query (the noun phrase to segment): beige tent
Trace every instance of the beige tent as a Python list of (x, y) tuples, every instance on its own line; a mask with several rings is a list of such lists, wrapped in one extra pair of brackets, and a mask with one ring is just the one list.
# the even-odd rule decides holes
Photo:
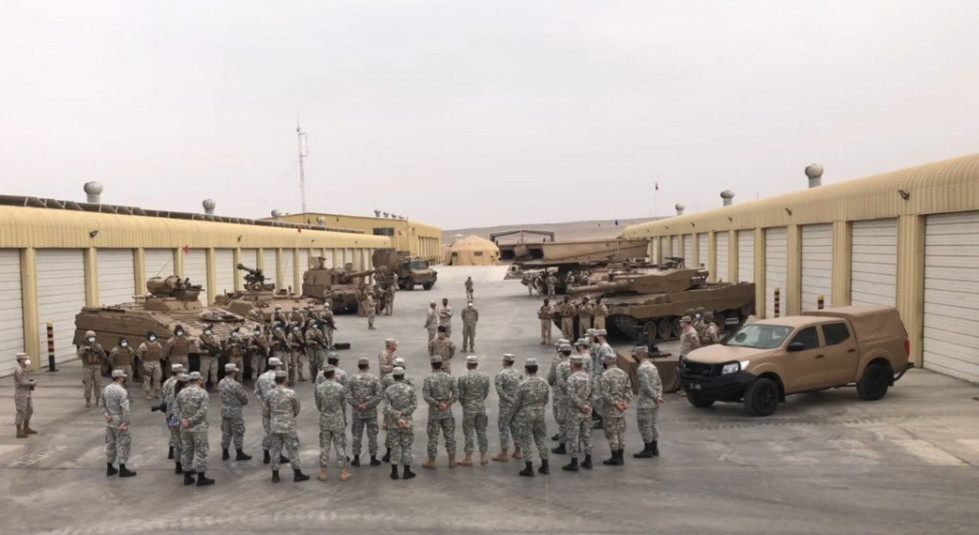
[(447, 265), (494, 265), (498, 263), (500, 258), (500, 254), (499, 247), (491, 241), (476, 235), (470, 235), (470, 236), (456, 240), (448, 249), (446, 261)]

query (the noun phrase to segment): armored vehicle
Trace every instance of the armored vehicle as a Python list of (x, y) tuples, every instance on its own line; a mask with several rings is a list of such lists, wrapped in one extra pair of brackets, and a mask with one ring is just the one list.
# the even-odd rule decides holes
[[(678, 267), (667, 267), (662, 269), (641, 269), (609, 272), (605, 280), (589, 285), (571, 288), (569, 294), (575, 296), (601, 297), (609, 309), (606, 327), (634, 340), (646, 334), (649, 340), (665, 340), (678, 338), (681, 333), (679, 320), (688, 309), (701, 307), (714, 313), (715, 321), (720, 325), (725, 325), (727, 318), (738, 318), (739, 323), (743, 322), (754, 309), (755, 283), (707, 283), (707, 270)], [(556, 323), (560, 326), (560, 318), (555, 318)]]
[(329, 301), (334, 313), (357, 312), (363, 289), (372, 287), (370, 279), (376, 270), (353, 271), (346, 268), (325, 268), (325, 258), (319, 257), (310, 259), (310, 268), (303, 274), (302, 297), (314, 299), (324, 302)]
[(557, 280), (555, 287), (556, 293), (565, 293), (568, 280), (568, 272), (580, 273), (594, 270), (608, 265), (642, 257), (647, 253), (648, 241), (641, 239), (613, 239), (607, 240), (531, 243), (521, 243), (501, 246), (501, 259), (510, 260), (523, 271), (534, 270), (547, 270), (554, 269)]
[(304, 310), (312, 304), (318, 313), (323, 313), (322, 300), (306, 299), (290, 294), (285, 290), (275, 290), (275, 285), (265, 282), (265, 277), (261, 270), (249, 268), (239, 263), (236, 268), (246, 272), (245, 279), (244, 291), (229, 292), (217, 297), (215, 301), (215, 306), (247, 318), (264, 323), (270, 322), (276, 308), (280, 308), (287, 316), (295, 306)]
[(380, 274), (387, 281), (397, 276), (398, 287), (403, 290), (413, 290), (415, 286), (420, 285), (426, 290), (431, 290), (437, 279), (437, 271), (431, 269), (427, 260), (417, 258), (412, 259), (407, 252), (390, 249), (379, 249), (372, 254), (372, 265)]

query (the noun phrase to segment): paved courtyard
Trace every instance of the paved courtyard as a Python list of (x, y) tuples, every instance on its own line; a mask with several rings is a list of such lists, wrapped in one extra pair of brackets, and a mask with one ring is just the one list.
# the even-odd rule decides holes
[[(636, 460), (630, 455), (641, 448), (633, 408), (629, 413), (625, 467), (604, 467), (571, 475), (560, 470), (567, 457), (553, 455), (551, 476), (517, 477), (518, 461), (449, 470), (441, 447), (438, 471), (424, 470), (426, 406), (416, 411), (414, 481), (390, 481), (388, 466), (353, 469), (353, 480), (341, 484), (334, 468), (329, 482), (269, 483), (270, 470), (261, 463), (261, 415), (254, 401), (246, 409), (246, 450), (256, 457), (248, 462), (220, 461), (220, 401), (212, 394), (209, 475), (218, 481), (212, 488), (184, 487), (166, 457), (166, 431), (162, 417), (139, 395), (133, 395), (133, 452), (128, 466), (139, 473), (133, 479), (105, 478), (103, 420), (98, 409), (85, 410), (78, 364), (70, 362), (55, 373), (38, 372), (33, 426), (42, 433), (27, 440), (14, 439), (12, 378), (2, 379), (0, 419), (6, 423), (0, 441), (0, 533), (219, 533), (223, 532), (452, 533), (861, 533), (976, 533), (979, 496), (979, 403), (972, 401), (975, 386), (923, 370), (911, 370), (882, 402), (861, 402), (852, 388), (794, 396), (768, 419), (744, 417), (740, 406), (719, 404), (708, 410), (696, 410), (677, 394), (669, 394), (660, 414), (661, 458)], [(446, 297), (457, 310), (453, 337), (460, 346), (464, 278), (472, 274), (480, 317), (475, 346), (484, 372), (495, 375), (503, 352), (517, 353), (519, 368), (526, 357), (544, 358), (543, 372), (554, 350), (538, 345), (537, 302), (518, 281), (502, 281), (505, 267), (440, 267), (438, 287), (431, 291), (399, 292), (394, 316), (377, 318), (378, 331), (368, 331), (365, 318), (341, 316), (336, 340), (352, 342), (353, 350), (341, 352), (343, 369), (354, 372), (356, 357), (369, 356), (374, 367), (385, 337), (397, 336), (410, 374), (420, 382), (428, 367), (423, 320), (429, 301)], [(304, 408), (300, 420), (301, 459), (305, 472), (316, 475), (319, 433), (310, 382), (297, 387)], [(495, 392), (489, 398), (491, 455), (498, 451)], [(605, 437), (596, 430), (596, 461), (609, 457)], [(461, 409), (456, 406), (458, 451), (462, 452)], [(458, 356), (452, 367), (457, 376), (465, 368)], [(548, 408), (549, 435), (556, 429)]]

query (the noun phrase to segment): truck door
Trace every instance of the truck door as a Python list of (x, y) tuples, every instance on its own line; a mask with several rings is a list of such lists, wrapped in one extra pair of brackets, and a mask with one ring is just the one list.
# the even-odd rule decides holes
[(853, 382), (856, 378), (855, 376), (860, 356), (856, 339), (851, 332), (846, 322), (824, 324), (822, 327), (823, 335), (825, 341), (827, 378), (828, 386), (838, 386)]
[(791, 393), (824, 387), (826, 380), (825, 348), (820, 347), (818, 331), (815, 326), (804, 328), (797, 332), (788, 344), (799, 343), (803, 345), (803, 349), (787, 353), (786, 375), (783, 379), (787, 393)]

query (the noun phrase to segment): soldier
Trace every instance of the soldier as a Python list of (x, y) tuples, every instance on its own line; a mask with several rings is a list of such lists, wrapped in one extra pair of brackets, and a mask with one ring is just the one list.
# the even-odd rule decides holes
[(592, 326), (596, 329), (606, 329), (606, 317), (608, 316), (609, 312), (608, 306), (602, 302), (602, 297), (600, 296), (596, 298), (593, 311), (594, 318)]
[(704, 318), (705, 311), (704, 307), (697, 307), (693, 316), (692, 317), (693, 322), (692, 323), (695, 330), (697, 332), (698, 340), (703, 340), (705, 336), (707, 325)]
[(571, 375), (570, 358), (573, 348), (568, 344), (562, 344), (558, 349), (558, 357), (552, 363), (548, 377), (548, 382), (552, 388), (552, 408), (554, 417), (558, 427), (558, 433), (551, 439), (560, 441), (558, 446), (550, 451), (556, 454), (566, 454), (568, 405), (567, 394), (567, 380)]
[(442, 358), (436, 354), (430, 358), (432, 374), (425, 378), (423, 385), (423, 398), (429, 406), (427, 431), (428, 439), (427, 451), (428, 459), (422, 466), (428, 469), (435, 469), (439, 431), (442, 431), (448, 456), (448, 468), (454, 468), (456, 464), (455, 420), (452, 411), (452, 404), (458, 400), (459, 396), (458, 384), (454, 378), (442, 370)]
[(254, 330), (248, 346), (250, 357), (250, 380), (255, 381), (258, 376), (265, 372), (268, 360), (271, 355), (271, 347), (268, 337), (262, 332), (261, 328), (256, 326)]
[(447, 336), (451, 336), (451, 320), (453, 312), (452, 308), (448, 303), (448, 298), (442, 298), (442, 306), (437, 310), (438, 318), (438, 327), (444, 327)]
[(316, 321), (311, 321), (305, 333), (306, 350), (309, 363), (310, 378), (315, 380), (319, 373), (319, 370), (324, 366), (328, 343), (325, 334), (322, 329), (322, 322)]
[(545, 298), (542, 305), (539, 309), (538, 313), (538, 317), (540, 321), (541, 339), (540, 345), (547, 345), (551, 343), (552, 321), (555, 312), (554, 307), (550, 303), (550, 298)]
[(424, 327), (425, 327), (428, 332), (428, 341), (435, 339), (438, 325), (438, 314), (436, 308), (437, 304), (434, 301), (430, 303), (430, 308), (427, 313)]
[(195, 483), (193, 475), (197, 473), (196, 486), (202, 486), (214, 485), (215, 480), (206, 477), (206, 465), (209, 446), (208, 441), (208, 426), (207, 414), (209, 402), (209, 396), (203, 387), (204, 383), (202, 375), (198, 372), (192, 372), (189, 376), (189, 385), (181, 390), (176, 399), (176, 414), (180, 420), (182, 465), (184, 469), (184, 485), (191, 485)]
[(466, 297), (467, 301), (471, 301), (475, 298), (473, 296), (474, 284), (471, 278), (471, 276), (467, 276), (467, 278), (464, 284), (466, 293)]
[(294, 390), (286, 387), (287, 373), (278, 369), (275, 373), (275, 387), (265, 397), (263, 411), (269, 414), (270, 424), (271, 460), (272, 482), (277, 484), (280, 480), (279, 475), (279, 462), (283, 459), (282, 452), (284, 447), (288, 455), (289, 461), (294, 473), (294, 482), (300, 482), (308, 480), (309, 476), (302, 473), (299, 458), (299, 443), (296, 420), (300, 411), (300, 404)]
[(211, 385), (209, 388), (216, 386), (218, 382), (218, 364), (221, 354), (221, 343), (214, 334), (211, 326), (207, 326), (197, 341), (197, 349), (200, 359), (200, 372), (204, 380), (204, 385)]
[(564, 338), (571, 339), (574, 335), (574, 317), (577, 313), (577, 308), (570, 300), (570, 296), (565, 296), (560, 308), (560, 313), (562, 321), (561, 331)]
[(397, 288), (397, 274), (392, 275), (393, 280), (389, 282), (385, 289), (386, 305), (386, 315), (393, 315), (393, 305)]
[(83, 368), (83, 376), (82, 381), (84, 389), (84, 395), (86, 403), (86, 408), (91, 408), (91, 399), (94, 395), (96, 404), (98, 404), (102, 389), (101, 384), (101, 371), (103, 364), (106, 364), (108, 358), (104, 350), (100, 344), (96, 342), (96, 336), (94, 331), (87, 331), (81, 345), (77, 348), (77, 355), (82, 362)]
[(471, 300), (463, 310), (461, 316), (463, 324), (463, 351), (466, 351), (467, 343), (468, 340), (468, 351), (474, 351), (474, 344), (476, 325), (479, 319), (479, 314)]
[(525, 370), (527, 378), (523, 380), (518, 388), (514, 406), (517, 435), (522, 444), (525, 462), (525, 469), (518, 474), (527, 477), (534, 477), (533, 466), (533, 450), (530, 443), (535, 442), (537, 454), (541, 460), (541, 465), (538, 470), (540, 474), (549, 475), (548, 455), (545, 416), (545, 409), (549, 396), (549, 389), (546, 381), (536, 376), (538, 369), (537, 361), (533, 358), (528, 358), (525, 363)]
[(358, 368), (360, 372), (349, 379), (346, 392), (346, 401), (353, 407), (352, 414), (352, 448), (353, 458), (351, 465), (359, 468), (363, 434), (366, 426), (368, 441), (368, 451), (370, 455), (370, 466), (378, 466), (382, 463), (376, 459), (378, 447), (377, 441), (378, 427), (377, 406), (382, 399), (381, 383), (377, 377), (369, 373), (369, 360), (361, 357), (358, 361)]
[(508, 353), (503, 355), (503, 369), (494, 377), (494, 384), (499, 399), (498, 426), (500, 438), (500, 453), (492, 459), (501, 462), (508, 462), (508, 453), (510, 440), (512, 436), (515, 448), (512, 455), (515, 460), (521, 458), (520, 441), (515, 427), (513, 405), (516, 400), (517, 391), (523, 378), (519, 371), (512, 367), (516, 356)]
[(192, 346), (192, 342), (186, 337), (186, 333), (181, 325), (177, 325), (174, 330), (174, 335), (168, 340), (164, 350), (164, 354), (171, 364), (176, 363), (183, 365), (185, 369), (189, 370), (189, 356)]
[(336, 381), (336, 367), (328, 364), (323, 368), (322, 375), (325, 380), (317, 385), (314, 392), (316, 407), (320, 414), (319, 425), (320, 463), (319, 481), (326, 481), (329, 455), (331, 447), (335, 450), (335, 454), (338, 465), (341, 470), (341, 481), (348, 481), (353, 476), (346, 470), (346, 412), (345, 389), (343, 385)]
[[(394, 447), (393, 440), (395, 440), (394, 434), (390, 431), (390, 423), (386, 412), (382, 412), (382, 425), (385, 431), (385, 442), (386, 452), (381, 460), (384, 462), (390, 462), (392, 448)], [(392, 374), (388, 374), (381, 377), (382, 391), (383, 393), (395, 382)], [(406, 368), (404, 359), (400, 357), (396, 357), (393, 361), (392, 370), (396, 367)], [(410, 377), (405, 376), (404, 381), (413, 387), (414, 385)]]
[(448, 338), (448, 334), (444, 326), (439, 326), (437, 337), (432, 340), (429, 344), (429, 354), (431, 357), (438, 356), (441, 358), (441, 370), (451, 375), (450, 363), (455, 353), (455, 347), (453, 342)]
[(385, 349), (378, 354), (379, 366), (379, 372), (382, 379), (393, 371), (395, 356), (398, 346), (397, 340), (393, 338), (387, 338), (385, 341)]
[(143, 369), (143, 388), (146, 400), (160, 396), (162, 373), (161, 360), (164, 356), (164, 347), (157, 339), (156, 335), (152, 331), (147, 333), (146, 341), (142, 342), (137, 349), (136, 354), (140, 362)]
[(561, 432), (560, 403), (557, 397), (557, 387), (556, 383), (557, 379), (557, 368), (564, 356), (564, 346), (568, 346), (568, 340), (564, 338), (560, 338), (555, 344), (556, 355), (552, 358), (546, 380), (551, 388), (552, 394), (552, 414), (558, 426), (558, 433), (551, 437), (551, 440), (556, 440), (563, 439)]
[(331, 304), (327, 302), (323, 304), (324, 309), (322, 315), (322, 321), (325, 328), (324, 333), (327, 340), (327, 348), (331, 350), (334, 349), (334, 340), (333, 336), (336, 328), (334, 315), (331, 309)]
[(183, 371), (183, 366), (179, 364), (173, 365), (179, 367), (181, 371), (177, 374), (169, 390), (164, 390), (163, 397), (160, 408), (164, 409), (166, 416), (166, 421), (168, 428), (175, 466), (174, 473), (179, 476), (184, 473), (182, 464), (183, 448), (181, 436), (181, 424), (176, 405), (176, 397), (189, 383), (189, 375)]
[(288, 319), (284, 313), (281, 306), (276, 306), (271, 319), (273, 323), (279, 323), (284, 324), (288, 322)]
[(578, 337), (583, 336), (586, 331), (592, 328), (592, 317), (594, 314), (594, 306), (589, 301), (588, 297), (583, 297), (582, 302), (577, 308), (577, 315), (579, 319), (579, 326)]
[(700, 340), (700, 345), (703, 346), (719, 343), (721, 338), (719, 327), (715, 320), (714, 314), (711, 310), (704, 313), (704, 322), (706, 326), (703, 337)]
[(223, 352), (227, 355), (228, 361), (227, 363), (234, 364), (238, 372), (243, 375), (245, 368), (245, 355), (249, 352), (246, 343), (242, 338), (237, 327), (231, 331), (229, 338), (224, 343), (223, 348)]
[(235, 461), (250, 460), (252, 456), (246, 455), (243, 451), (243, 446), (245, 426), (242, 414), (243, 406), (249, 402), (244, 389), (236, 379), (236, 374), (240, 371), (234, 363), (227, 363), (225, 367), (225, 375), (218, 385), (221, 396), (222, 434), (221, 446), (222, 450), (222, 460), (230, 460), (229, 448), (233, 438), (236, 451)]
[(368, 330), (376, 330), (374, 323), (376, 316), (376, 303), (372, 295), (368, 294), (365, 302), (366, 312), (368, 323)]
[(287, 369), (289, 380), (289, 386), (295, 385), (298, 377), (298, 381), (306, 381), (304, 374), (306, 363), (305, 342), (300, 324), (296, 323), (290, 323), (287, 338), (289, 350), (289, 359)]
[(644, 355), (637, 371), (637, 380), (639, 389), (637, 407), (637, 423), (644, 445), (643, 451), (632, 456), (636, 458), (649, 458), (659, 455), (658, 444), (658, 429), (656, 424), (658, 409), (664, 402), (662, 395), (663, 391), (661, 379), (658, 370), (652, 361), (648, 351), (640, 351), (640, 354)]
[[(347, 384), (348, 384), (346, 372), (339, 367), (339, 355), (335, 352), (329, 352), (327, 355), (327, 364), (332, 365), (335, 369), (335, 380), (346, 388)], [(318, 385), (325, 381), (325, 376), (321, 370), (315, 381), (315, 385)]]
[(312, 304), (308, 304), (305, 309), (305, 315), (307, 324), (311, 322), (318, 322), (322, 320), (320, 314), (315, 310), (315, 306)]
[(168, 459), (176, 459), (177, 468), (176, 473), (182, 473), (180, 466), (180, 444), (179, 427), (171, 427), (170, 422), (171, 418), (174, 413), (177, 381), (179, 376), (185, 372), (183, 365), (174, 363), (171, 367), (171, 375), (163, 384), (161, 388), (162, 399), (160, 405), (151, 408), (153, 411), (162, 410), (165, 415), (165, 419), (168, 425), (169, 436)]
[(591, 376), (592, 374), (592, 359), (589, 351), (590, 343), (590, 339), (584, 337), (578, 339), (575, 343), (574, 347), (579, 355), (582, 357), (582, 371)]
[[(271, 357), (268, 362), (269, 369), (256, 380), (253, 393), (260, 404), (264, 407), (266, 397), (275, 387), (275, 372), (282, 369), (282, 363), (278, 357)], [(270, 419), (268, 414), (263, 409), (263, 438), (262, 442), (263, 452), (263, 464), (269, 464), (271, 443), (270, 434)]]
[(412, 479), (416, 475), (411, 471), (412, 455), (411, 451), (414, 437), (413, 414), (417, 407), (416, 393), (412, 385), (406, 382), (404, 368), (396, 366), (392, 372), (394, 384), (387, 389), (384, 394), (386, 419), (389, 425), (388, 434), (393, 437), (391, 442), (393, 449), (391, 460), (392, 469), (391, 474), (391, 479), (398, 479), (398, 464), (403, 467), (402, 479)]
[(485, 400), (488, 396), (490, 387), (490, 379), (484, 374), (477, 371), (478, 363), (478, 356), (468, 356), (466, 360), (468, 372), (459, 378), (458, 383), (459, 401), (463, 409), (463, 421), (462, 426), (464, 438), (465, 459), (457, 463), (462, 466), (473, 466), (472, 457), (474, 450), (473, 434), (475, 434), (479, 446), (481, 466), (488, 464), (488, 441), (486, 432), (488, 419), (486, 412)]
[(31, 434), (36, 434), (36, 431), (30, 428), (29, 423), (33, 413), (32, 393), (36, 386), (36, 380), (30, 377), (29, 369), (31, 362), (29, 356), (25, 353), (18, 353), (16, 356), (17, 366), (14, 371), (15, 390), (14, 394), (15, 408), (15, 424), (17, 429), (16, 438), (27, 438)]
[[(124, 386), (127, 376), (123, 370), (117, 368), (111, 372), (112, 382), (102, 391), (101, 404), (106, 423), (106, 450), (107, 476), (132, 477), (137, 473), (127, 469), (125, 465), (128, 460), (131, 443), (131, 437), (129, 429), (130, 421), (130, 409), (128, 391)], [(119, 463), (118, 471), (113, 465)]]
[(288, 319), (290, 323), (301, 324), (305, 323), (305, 317), (303, 313), (298, 306), (294, 305)]
[(548, 298), (552, 299), (556, 296), (556, 291), (557, 279), (553, 273), (548, 273), (545, 280), (546, 289)]
[(616, 466), (622, 466), (624, 462), (624, 438), (626, 426), (624, 414), (633, 396), (629, 374), (615, 366), (616, 356), (607, 354), (602, 356), (605, 368), (600, 381), (601, 389), (599, 394), (603, 401), (605, 435), (609, 443), (612, 458), (603, 461), (603, 465)]
[(592, 408), (592, 376), (583, 369), (583, 365), (587, 357), (581, 354), (570, 356), (569, 367), (571, 374), (566, 381), (566, 408), (565, 421), (568, 450), (571, 460), (569, 464), (562, 467), (563, 471), (579, 472), (578, 456), (583, 449), (585, 456), (580, 468), (592, 469), (592, 425), (590, 419)]
[(682, 328), (682, 333), (680, 339), (680, 343), (679, 354), (681, 363), (688, 353), (700, 346), (699, 342), (699, 338), (695, 329), (693, 328), (691, 318), (688, 316), (683, 316), (680, 320)]
[[(109, 357), (110, 364), (113, 370), (122, 370), (125, 374), (127, 378), (133, 377), (135, 353), (129, 345), (128, 341), (124, 337), (119, 339), (119, 344), (110, 350)], [(123, 384), (128, 392), (128, 381), (124, 381)]]
[(597, 382), (593, 386), (593, 391), (596, 398), (594, 405), (594, 409), (601, 412), (594, 427), (596, 429), (602, 429), (604, 426), (604, 416), (606, 412), (605, 399), (602, 395), (601, 385), (600, 384), (601, 378), (604, 374), (604, 363), (606, 359), (611, 359), (614, 364), (616, 359), (616, 355), (613, 349), (607, 342), (607, 331), (604, 329), (595, 330), (595, 346), (593, 355), (597, 359), (598, 363), (597, 368), (592, 372), (597, 374)]

